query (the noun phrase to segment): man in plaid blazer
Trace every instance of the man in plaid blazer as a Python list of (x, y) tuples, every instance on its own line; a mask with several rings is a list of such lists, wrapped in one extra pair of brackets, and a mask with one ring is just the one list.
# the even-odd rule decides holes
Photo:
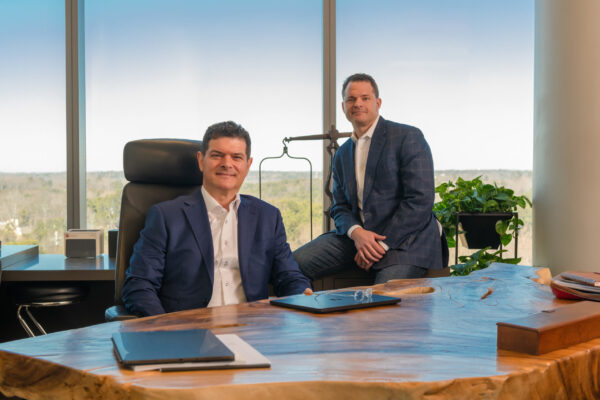
[(376, 82), (368, 74), (354, 74), (346, 79), (342, 89), (343, 99), (342, 108), (348, 120), (352, 123), (354, 130), (351, 140), (346, 141), (335, 155), (333, 166), (333, 204), (331, 208), (331, 215), (335, 222), (336, 230), (326, 233), (295, 251), (294, 256), (304, 274), (312, 279), (334, 274), (349, 268), (373, 269), (375, 273), (375, 283), (382, 283), (392, 279), (424, 277), (428, 269), (440, 269), (444, 267), (442, 259), (441, 227), (432, 211), (435, 196), (433, 165), (430, 149), (421, 131), (417, 128), (388, 121), (378, 115), (381, 103)]

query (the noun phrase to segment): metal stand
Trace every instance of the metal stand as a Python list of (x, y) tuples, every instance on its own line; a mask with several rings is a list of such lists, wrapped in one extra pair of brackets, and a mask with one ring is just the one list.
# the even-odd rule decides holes
[[(333, 161), (336, 152), (339, 147), (337, 140), (341, 138), (351, 137), (352, 133), (348, 132), (341, 133), (336, 129), (335, 125), (331, 125), (331, 127), (326, 134), (308, 135), (304, 136), (288, 137), (284, 138), (284, 142), (288, 142), (298, 140), (329, 140), (330, 142), (327, 147), (327, 150), (330, 156), (330, 160), (328, 174), (326, 181), (324, 184), (324, 192), (328, 197), (331, 205), (333, 201), (333, 196), (331, 190), (331, 185)], [(331, 230), (331, 221), (329, 208), (328, 210), (323, 210), (326, 220), (325, 218), (326, 231)], [(312, 207), (311, 209), (311, 220), (312, 218)]]
[(310, 174), (309, 172), (310, 194), (310, 202), (309, 200), (310, 208), (310, 225), (311, 241), (313, 238), (313, 224), (312, 201), (312, 163), (308, 158), (304, 157), (297, 157), (293, 156), (288, 153), (288, 149), (286, 141), (289, 141), (288, 138), (284, 138), (282, 142), (283, 144), (283, 151), (281, 155), (274, 157), (266, 157), (261, 160), (259, 164), (259, 198), (263, 199), (262, 198), (262, 165), (265, 160), (282, 158), (285, 155), (291, 159), (295, 159), (306, 160), (309, 164)]

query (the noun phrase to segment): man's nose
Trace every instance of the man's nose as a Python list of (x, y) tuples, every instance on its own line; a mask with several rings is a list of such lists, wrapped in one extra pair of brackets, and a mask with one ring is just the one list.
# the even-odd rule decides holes
[(232, 164), (233, 160), (231, 156), (227, 155), (225, 155), (222, 159), (221, 167), (228, 168), (232, 166)]

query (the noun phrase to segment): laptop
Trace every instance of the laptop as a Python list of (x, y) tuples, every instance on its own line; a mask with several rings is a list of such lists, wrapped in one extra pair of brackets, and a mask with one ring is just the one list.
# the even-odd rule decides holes
[(208, 329), (193, 329), (191, 330), (157, 331), (135, 332), (119, 332), (112, 335), (112, 339), (118, 361), (124, 366), (130, 367), (135, 365), (152, 364), (217, 361), (234, 360), (234, 353)]
[(278, 306), (290, 308), (316, 313), (325, 313), (355, 309), (397, 304), (401, 301), (401, 298), (373, 294), (366, 296), (359, 291), (348, 291), (318, 292), (309, 296), (302, 294), (281, 298), (270, 300), (270, 304)]

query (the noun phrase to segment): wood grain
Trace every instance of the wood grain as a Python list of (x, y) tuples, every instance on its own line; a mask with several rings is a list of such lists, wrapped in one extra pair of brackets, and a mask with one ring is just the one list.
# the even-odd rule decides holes
[[(531, 267), (495, 264), (468, 276), (394, 281), (374, 287), (375, 291), (403, 297), (400, 305), (320, 315), (274, 307), (263, 301), (235, 306), (193, 310), (129, 321), (115, 322), (23, 340), (0, 344), (0, 392), (7, 396), (17, 396), (29, 399), (207, 399), (211, 398), (286, 399), (326, 398), (331, 399), (361, 398), (370, 399), (404, 398), (453, 399), (600, 399), (600, 338), (538, 357), (496, 349), (496, 322), (516, 318), (568, 303), (554, 298), (548, 286), (538, 283), (550, 271)], [(112, 353), (111, 334), (120, 330), (159, 330), (157, 329), (208, 328), (217, 334), (236, 333), (270, 359), (273, 367), (265, 369), (176, 372), (168, 373), (150, 372), (136, 373), (119, 368)]]

